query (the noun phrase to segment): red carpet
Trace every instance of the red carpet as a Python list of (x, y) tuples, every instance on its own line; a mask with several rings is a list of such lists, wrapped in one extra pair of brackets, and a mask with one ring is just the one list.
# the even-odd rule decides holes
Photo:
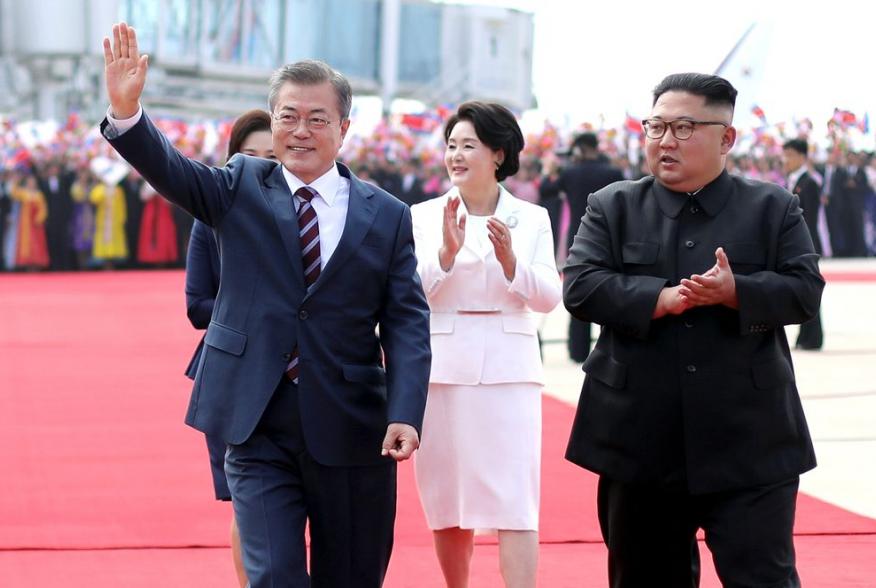
[(822, 268), (822, 276), (829, 282), (872, 282), (876, 281), (876, 271), (868, 270), (855, 271), (843, 270), (836, 270), (829, 268)]
[[(228, 506), (213, 501), (203, 437), (182, 424), (190, 383), (181, 374), (199, 337), (185, 319), (182, 272), (0, 275), (0, 444), (4, 449), (0, 464), (4, 482), (0, 505), (0, 585), (48, 587), (230, 586), (234, 584), (227, 548)], [(605, 585), (605, 561), (595, 516), (595, 478), (561, 459), (574, 409), (548, 398), (544, 405), (544, 442), (540, 585), (552, 587)], [(876, 543), (876, 522), (802, 495), (798, 507), (797, 540), (801, 572), (806, 586), (876, 586), (876, 565), (871, 561)], [(387, 584), (388, 588), (442, 586), (417, 498), (410, 463), (401, 468), (397, 545)], [(484, 537), (476, 551), (474, 586), (500, 586), (494, 540)], [(704, 586), (718, 586), (707, 568)]]

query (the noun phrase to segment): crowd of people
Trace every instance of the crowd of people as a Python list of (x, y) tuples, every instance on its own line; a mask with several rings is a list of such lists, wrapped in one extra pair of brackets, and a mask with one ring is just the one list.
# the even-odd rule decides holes
[[(72, 114), (54, 136), (28, 149), (12, 122), (6, 121), (0, 134), (0, 271), (81, 270), (115, 268), (183, 267), (192, 218), (160, 197), (133, 170), (115, 156), (93, 127)], [(839, 137), (836, 148), (815, 155), (809, 165), (820, 188), (817, 249), (825, 257), (863, 257), (876, 255), (876, 158), (872, 152), (853, 150)], [(560, 223), (565, 208), (577, 219), (583, 207), (572, 201), (579, 196), (555, 189), (549, 179), (561, 169), (575, 165), (574, 140), (586, 133), (597, 137), (599, 157), (619, 171), (621, 178), (637, 179), (651, 173), (630, 129), (593, 129), (589, 124), (565, 134), (548, 123), (541, 132), (527, 135), (518, 173), (504, 183), (521, 198), (549, 208), (560, 261), (571, 238)], [(379, 186), (411, 205), (445, 194), (450, 185), (443, 168), (441, 139), (434, 132), (424, 133), (404, 125), (404, 118), (387, 117), (367, 136), (348, 136), (339, 156), (363, 179)], [(192, 123), (167, 118), (156, 123), (183, 153), (209, 164), (223, 163), (232, 121)], [(747, 152), (734, 153), (725, 158), (729, 173), (790, 187), (783, 165), (782, 138), (758, 133)]]

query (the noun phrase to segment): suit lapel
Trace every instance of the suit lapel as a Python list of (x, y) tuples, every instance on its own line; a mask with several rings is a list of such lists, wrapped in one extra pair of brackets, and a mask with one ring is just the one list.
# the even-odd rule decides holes
[(265, 194), (270, 206), (282, 240), (291, 268), (292, 275), (297, 284), (303, 287), (303, 271), (299, 235), (298, 218), (293, 205), (291, 193), (282, 171), (282, 165), (277, 165), (265, 181), (266, 189)]
[(349, 169), (342, 164), (338, 164), (339, 171), (342, 176), (348, 178), (350, 182), (350, 193), (347, 214), (343, 232), (337, 247), (316, 281), (306, 294), (305, 299), (319, 290), (321, 286), (331, 278), (359, 246), (375, 219), (377, 210), (377, 206), (373, 198), (373, 190), (350, 173)]
[(508, 192), (504, 187), (500, 185), (500, 193), (495, 212), (493, 216), (502, 222), (508, 225), (513, 235), (514, 229), (523, 219), (519, 218), (520, 211), (518, 206), (519, 201)]
[[(514, 248), (515, 236), (517, 232), (515, 229), (523, 219), (520, 218), (519, 201), (514, 197), (500, 184), (500, 190), (499, 199), (493, 216), (507, 225), (511, 233), (512, 249)], [(495, 258), (495, 249), (490, 245), (488, 253)]]

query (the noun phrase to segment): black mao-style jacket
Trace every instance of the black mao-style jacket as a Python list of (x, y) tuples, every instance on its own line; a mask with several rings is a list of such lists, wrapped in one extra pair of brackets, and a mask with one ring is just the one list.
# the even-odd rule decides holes
[[(583, 367), (586, 374), (566, 458), (588, 469), (624, 481), (683, 487), (693, 493), (705, 493), (769, 483), (791, 477), (815, 467), (815, 456), (796, 385), (784, 325), (803, 322), (817, 314), (824, 284), (798, 199), (778, 186), (723, 173), (694, 196), (669, 191), (652, 177), (616, 183), (589, 196), (588, 207), (569, 254), (564, 273), (564, 303), (574, 317), (602, 325), (601, 335)], [(713, 266), (719, 245), (727, 253), (736, 282), (738, 309), (722, 306), (696, 307), (679, 315), (651, 320), (660, 290)]]

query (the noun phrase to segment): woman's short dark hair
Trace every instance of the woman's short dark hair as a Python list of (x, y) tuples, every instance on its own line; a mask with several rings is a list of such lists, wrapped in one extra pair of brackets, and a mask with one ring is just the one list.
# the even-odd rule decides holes
[(240, 152), (243, 143), (249, 135), (254, 132), (263, 131), (271, 132), (271, 118), (269, 114), (263, 110), (259, 109), (254, 109), (246, 112), (238, 117), (232, 127), (230, 134), (228, 148), (227, 159)]
[(660, 96), (666, 92), (673, 91), (685, 92), (697, 96), (705, 97), (705, 105), (710, 106), (719, 105), (728, 106), (733, 110), (736, 101), (737, 91), (730, 82), (720, 76), (696, 73), (680, 73), (667, 76), (653, 89), (653, 101), (652, 105), (656, 103)]
[(445, 123), (444, 132), (445, 142), (449, 141), (450, 134), (457, 123), (461, 121), (467, 121), (471, 123), (479, 140), (494, 151), (503, 150), (504, 159), (495, 172), (496, 180), (501, 181), (517, 173), (519, 169), (519, 154), (524, 146), (524, 137), (515, 117), (507, 108), (495, 103), (488, 103), (477, 101), (469, 101), (460, 105), (455, 113)]

